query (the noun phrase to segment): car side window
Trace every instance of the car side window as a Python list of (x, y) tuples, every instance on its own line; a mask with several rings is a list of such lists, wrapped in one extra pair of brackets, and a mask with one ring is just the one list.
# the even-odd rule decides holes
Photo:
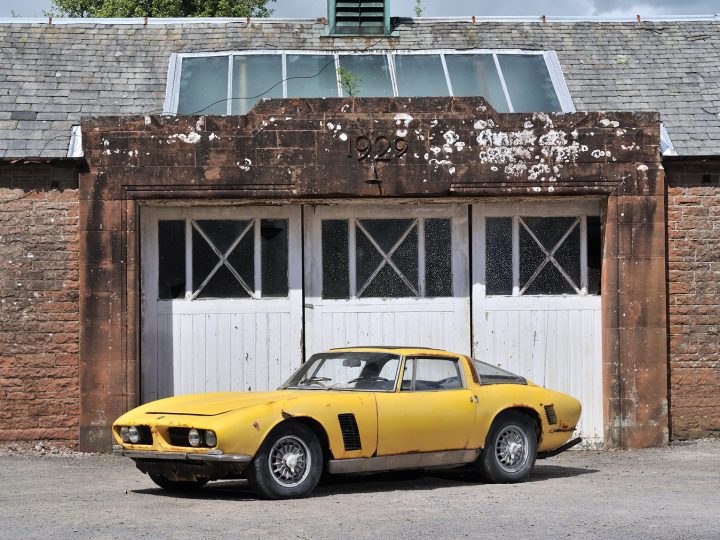
[(463, 388), (457, 359), (433, 358), (413, 358), (406, 359), (401, 386), (401, 391), (437, 391), (459, 389)]
[(406, 359), (404, 367), (403, 375), (401, 385), (401, 391), (412, 391), (413, 387), (412, 385), (413, 379), (414, 363), (414, 359)]

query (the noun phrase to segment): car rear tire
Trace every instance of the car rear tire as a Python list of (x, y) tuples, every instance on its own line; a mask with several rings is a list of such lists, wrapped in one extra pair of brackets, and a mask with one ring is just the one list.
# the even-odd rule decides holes
[(199, 480), (185, 481), (170, 480), (162, 475), (150, 473), (149, 475), (155, 484), (164, 489), (175, 491), (193, 491), (202, 488), (209, 481), (204, 479)]
[(530, 474), (534, 466), (537, 455), (537, 437), (533, 420), (524, 414), (513, 411), (509, 411), (498, 416), (493, 423), (487, 437), (485, 446), (476, 464), (476, 470), (481, 479), (488, 483), (513, 483), (525, 480)]
[(317, 485), (323, 472), (323, 451), (317, 436), (310, 428), (300, 422), (287, 422), (278, 426), (269, 434), (247, 470), (248, 481), (257, 494), (266, 499), (288, 499), (306, 497)]

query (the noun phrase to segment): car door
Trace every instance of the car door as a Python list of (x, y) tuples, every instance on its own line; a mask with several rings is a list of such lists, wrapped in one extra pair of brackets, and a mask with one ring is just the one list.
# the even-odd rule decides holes
[(378, 456), (420, 452), (430, 452), (446, 450), (457, 450), (466, 448), (475, 417), (475, 396), (467, 388), (459, 358), (450, 358), (417, 356), (405, 358), (400, 387), (395, 393), (377, 393), (378, 421)]

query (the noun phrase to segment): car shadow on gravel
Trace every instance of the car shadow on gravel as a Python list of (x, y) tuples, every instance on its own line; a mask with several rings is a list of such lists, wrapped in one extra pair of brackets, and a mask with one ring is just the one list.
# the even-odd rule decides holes
[[(344, 494), (367, 493), (377, 493), (397, 491), (422, 491), (473, 485), (482, 485), (482, 482), (475, 480), (467, 470), (456, 469), (452, 470), (422, 471), (401, 471), (361, 475), (324, 475), (320, 483), (309, 498), (330, 497)], [(214, 481), (198, 491), (186, 492), (171, 491), (160, 488), (136, 489), (133, 493), (165, 497), (211, 500), (227, 500), (232, 501), (257, 500), (258, 496), (253, 492), (245, 480)], [(598, 469), (559, 466), (555, 465), (537, 465), (527, 482), (533, 483), (597, 473)]]

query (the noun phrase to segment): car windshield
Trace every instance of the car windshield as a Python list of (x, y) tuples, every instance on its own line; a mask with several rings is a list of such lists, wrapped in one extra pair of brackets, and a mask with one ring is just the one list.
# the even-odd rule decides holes
[(281, 388), (290, 389), (317, 390), (343, 390), (376, 391), (390, 392), (394, 390), (400, 362), (400, 356), (383, 352), (352, 352), (339, 351), (314, 354)]
[(527, 384), (527, 380), (520, 376), (507, 371), (500, 368), (475, 359), (473, 360), (476, 370), (480, 378), (481, 384), (500, 384), (504, 383), (517, 384)]

